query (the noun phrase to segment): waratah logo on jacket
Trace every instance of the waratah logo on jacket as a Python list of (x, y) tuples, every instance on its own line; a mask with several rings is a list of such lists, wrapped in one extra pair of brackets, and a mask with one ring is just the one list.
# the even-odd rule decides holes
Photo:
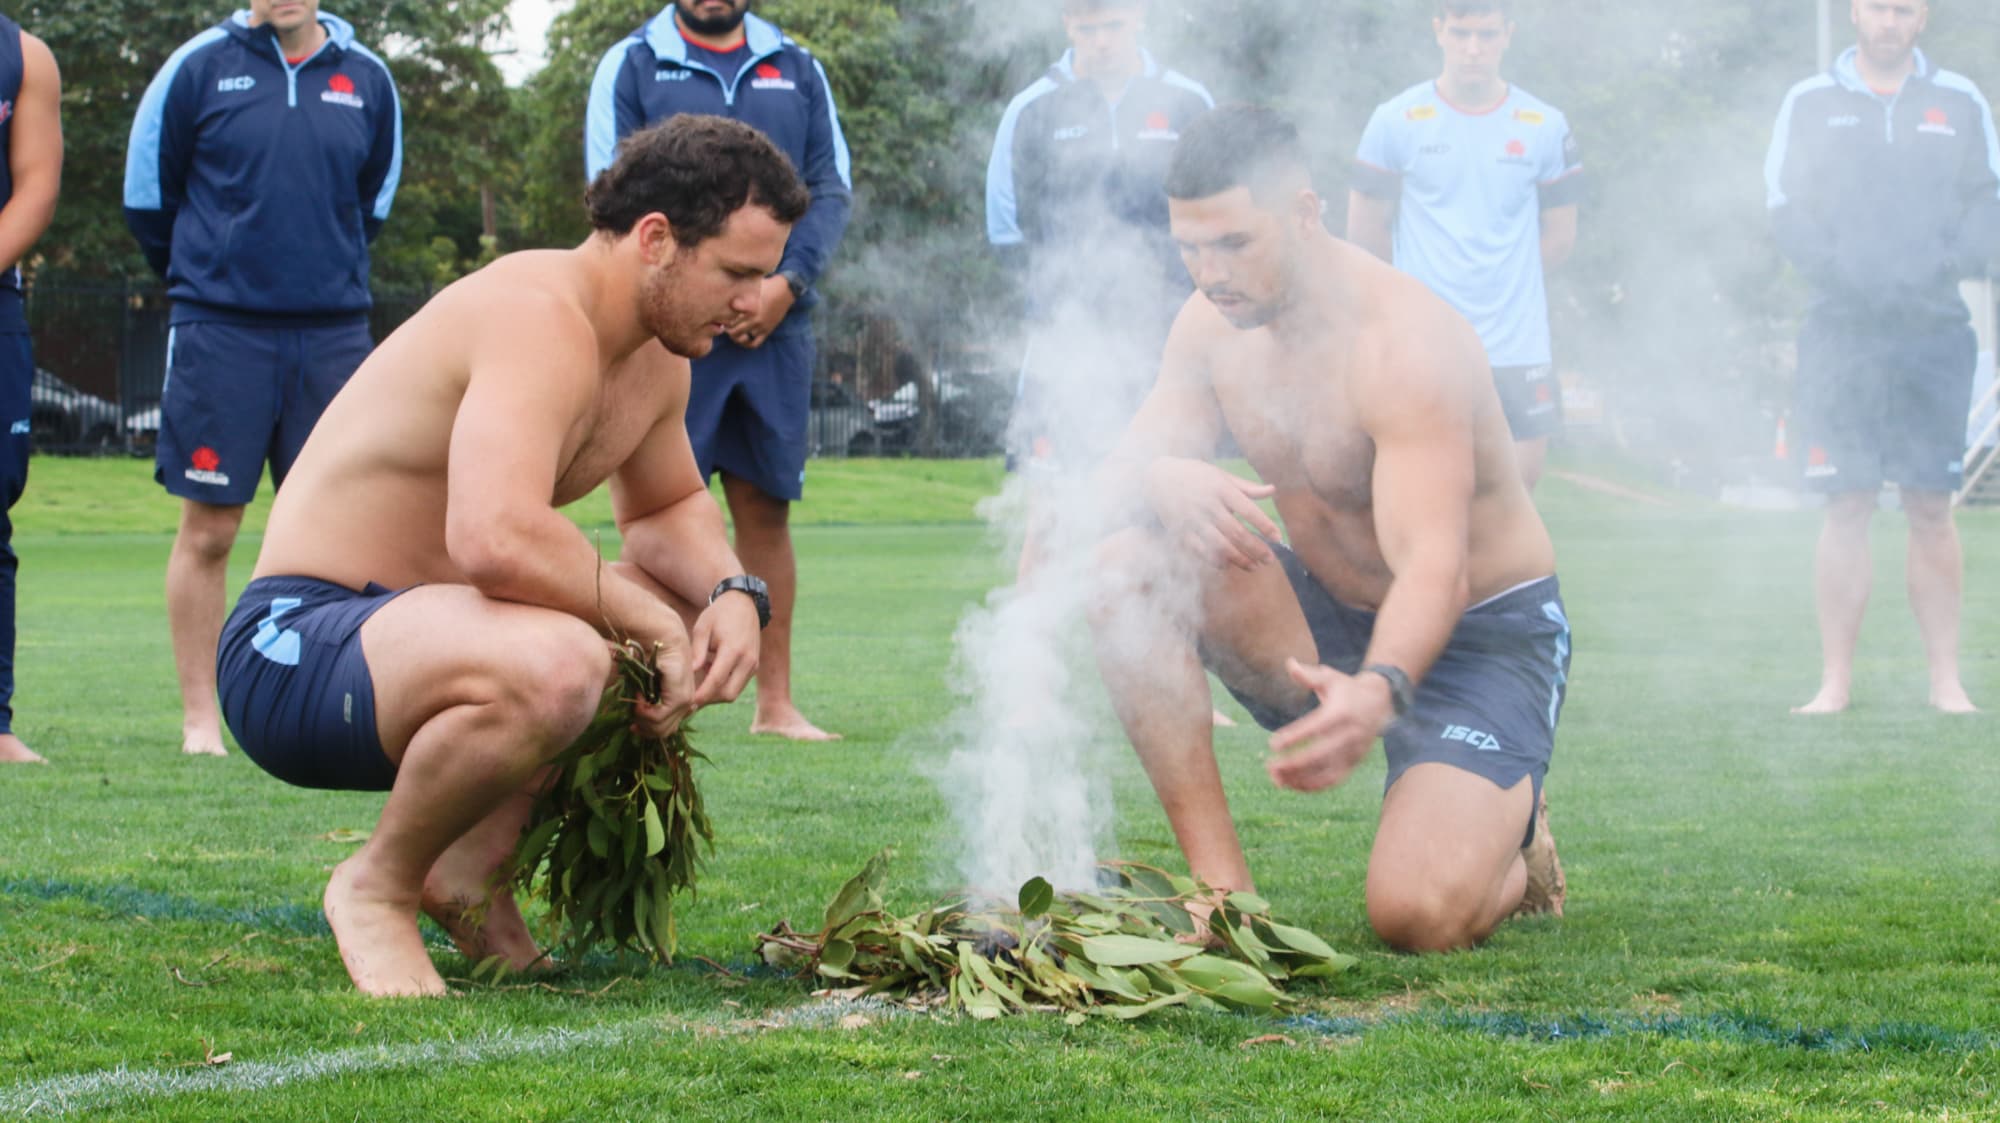
[(328, 79), (328, 89), (322, 92), (321, 97), (322, 101), (358, 109), (364, 108), (364, 100), (357, 94), (354, 82), (346, 74), (337, 72)]

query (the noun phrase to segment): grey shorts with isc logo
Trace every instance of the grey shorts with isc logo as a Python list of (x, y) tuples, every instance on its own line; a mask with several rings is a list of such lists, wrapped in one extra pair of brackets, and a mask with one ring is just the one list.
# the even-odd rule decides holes
[[(1529, 776), (1538, 798), (1552, 753), (1554, 735), (1566, 691), (1571, 645), (1570, 632), (1556, 577), (1551, 576), (1519, 586), (1466, 610), (1442, 653), (1416, 689), (1412, 709), (1385, 732), (1383, 739), (1389, 768), (1385, 788), (1392, 787), (1407, 769), (1419, 763), (1442, 763), (1488, 779), (1504, 791)], [(1287, 546), (1273, 544), (1315, 638), (1321, 663), (1350, 674), (1358, 673), (1372, 636), (1376, 614), (1338, 602)], [(1312, 706), (1292, 710), (1264, 703), (1230, 687), (1231, 691), (1263, 728), (1275, 730), (1303, 716)]]

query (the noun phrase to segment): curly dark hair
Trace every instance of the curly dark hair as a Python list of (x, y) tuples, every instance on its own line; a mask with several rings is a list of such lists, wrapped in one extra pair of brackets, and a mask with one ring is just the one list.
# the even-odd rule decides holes
[(729, 217), (745, 205), (758, 205), (786, 224), (795, 224), (808, 208), (811, 197), (785, 154), (757, 129), (732, 119), (702, 115), (678, 115), (624, 138), (615, 161), (588, 186), (584, 199), (594, 230), (618, 236), (628, 233), (645, 214), (661, 213), (670, 221), (677, 245), (689, 250), (719, 233)]

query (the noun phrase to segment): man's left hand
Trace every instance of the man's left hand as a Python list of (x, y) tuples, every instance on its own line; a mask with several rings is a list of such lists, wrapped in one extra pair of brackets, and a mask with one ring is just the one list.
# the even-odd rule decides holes
[(697, 619), (691, 635), (693, 665), (701, 676), (693, 703), (696, 709), (719, 702), (733, 702), (748, 684), (758, 668), (761, 633), (756, 603), (750, 596), (739, 593), (726, 593), (707, 607)]
[(729, 325), (727, 333), (738, 345), (751, 349), (759, 348), (778, 327), (794, 304), (794, 298), (788, 281), (782, 275), (773, 275), (763, 279), (760, 306), (756, 313), (740, 317)]
[(1274, 733), (1269, 744), (1276, 756), (1267, 763), (1267, 770), (1278, 786), (1299, 791), (1319, 791), (1342, 783), (1366, 756), (1381, 733), (1393, 721), (1394, 709), (1387, 681), (1375, 675), (1351, 676), (1325, 666), (1304, 664), (1288, 659), (1287, 671), (1296, 683), (1318, 696), (1320, 706)]

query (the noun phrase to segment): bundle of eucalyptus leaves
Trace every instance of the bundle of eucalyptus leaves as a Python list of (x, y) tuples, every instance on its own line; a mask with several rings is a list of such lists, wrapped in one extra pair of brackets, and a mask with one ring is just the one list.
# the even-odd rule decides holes
[(629, 640), (617, 648), (616, 673), (602, 696), (598, 713), (582, 735), (553, 762), (553, 779), (536, 801), (512, 862), (513, 880), (525, 896), (538, 896), (547, 903), (547, 944), (571, 955), (604, 944), (670, 962), (676, 947), (674, 900), (677, 894), (694, 892), (702, 844), (713, 846), (712, 828), (693, 776), (693, 762), (707, 759), (690, 746), (685, 725), (663, 739), (634, 729), (634, 702), (660, 699), (655, 653)]
[[(1277, 921), (1265, 900), (1248, 893), (1217, 894), (1191, 879), (1135, 863), (1106, 863), (1094, 891), (1058, 893), (1039, 876), (1022, 885), (1012, 910), (997, 902), (960, 899), (900, 918), (885, 909), (880, 890), (893, 852), (885, 849), (844, 885), (828, 907), (820, 931), (800, 934), (784, 924), (757, 939), (765, 962), (831, 980), (843, 995), (885, 995), (919, 1008), (949, 1007), (983, 1020), (1021, 1011), (1062, 1011), (1073, 1024), (1093, 1014), (1129, 1020), (1171, 1006), (1277, 1011), (1297, 1005), (1282, 985), (1293, 979), (1331, 977), (1355, 963), (1309, 931)], [(1201, 935), (1188, 908), (1214, 904)]]

